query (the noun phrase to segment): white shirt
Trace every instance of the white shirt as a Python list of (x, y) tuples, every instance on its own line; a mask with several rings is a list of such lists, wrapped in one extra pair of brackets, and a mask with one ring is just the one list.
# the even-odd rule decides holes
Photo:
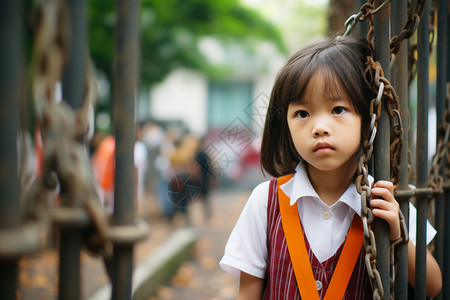
[[(344, 241), (355, 213), (360, 215), (361, 197), (357, 192), (355, 185), (351, 184), (337, 202), (329, 206), (320, 199), (310, 182), (303, 164), (299, 164), (293, 177), (280, 187), (290, 199), (290, 205), (297, 204), (300, 218), (311, 248), (319, 261), (324, 261), (333, 255)], [(231, 234), (225, 249), (225, 253), (219, 265), (227, 272), (236, 276), (242, 271), (260, 278), (264, 278), (267, 265), (267, 213), (269, 180), (257, 186), (250, 196)], [(415, 240), (415, 226), (410, 226), (410, 239), (412, 232)], [(431, 240), (434, 236), (435, 232), (427, 240)], [(428, 224), (433, 230), (432, 226)]]

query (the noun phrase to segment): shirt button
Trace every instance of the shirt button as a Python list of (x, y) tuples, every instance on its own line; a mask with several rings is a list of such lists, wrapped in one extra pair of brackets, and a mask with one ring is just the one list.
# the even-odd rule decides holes
[(326, 210), (322, 212), (322, 217), (325, 219), (329, 219), (331, 217), (331, 213), (328, 211)]
[(319, 291), (322, 289), (323, 285), (321, 281), (317, 280), (315, 281), (318, 292)]

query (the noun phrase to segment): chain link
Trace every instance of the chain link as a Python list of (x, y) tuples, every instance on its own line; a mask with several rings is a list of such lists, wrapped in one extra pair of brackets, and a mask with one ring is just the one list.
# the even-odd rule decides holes
[(443, 193), (444, 189), (444, 178), (441, 174), (440, 171), (443, 165), (444, 160), (447, 159), (446, 168), (444, 172), (447, 180), (450, 178), (450, 167), (449, 163), (450, 153), (450, 145), (449, 141), (450, 137), (450, 113), (448, 109), (449, 105), (450, 99), (447, 94), (447, 108), (444, 113), (444, 122), (438, 126), (438, 130), (437, 135), (438, 141), (436, 153), (434, 154), (431, 167), (429, 171), (429, 177), (428, 186), (432, 188), (434, 196)]
[[(370, 79), (370, 83), (374, 90), (377, 96), (370, 103), (370, 114), (371, 120), (369, 128), (370, 132), (369, 138), (363, 142), (364, 148), (358, 163), (356, 182), (357, 191), (361, 194), (361, 216), (363, 225), (364, 235), (365, 262), (372, 286), (374, 299), (383, 299), (384, 295), (384, 288), (382, 284), (381, 277), (376, 265), (376, 260), (377, 252), (375, 235), (371, 228), (372, 223), (374, 218), (369, 204), (371, 193), (368, 177), (368, 163), (373, 152), (373, 144), (377, 131), (377, 124), (381, 114), (382, 99), (386, 106), (390, 121), (391, 126), (390, 149), (390, 179), (394, 185), (398, 184), (400, 176), (400, 164), (401, 154), (403, 147), (403, 142), (402, 138), (403, 130), (400, 114), (400, 102), (395, 90), (390, 83), (385, 77), (380, 63), (371, 56), (367, 58), (365, 73), (366, 77)], [(345, 23), (346, 31), (344, 35), (348, 35), (351, 30), (358, 22), (368, 19), (369, 27), (366, 38), (370, 46), (374, 49), (373, 35), (374, 31), (373, 15), (380, 11), (389, 4), (390, 0), (386, 0), (380, 6), (375, 9), (372, 0), (362, 6), (357, 14), (351, 16)], [(401, 229), (401, 238), (391, 243), (390, 252), (390, 268), (389, 285), (390, 298), (393, 299), (393, 289), (395, 278), (395, 253), (394, 249), (398, 244), (408, 242), (408, 236), (407, 225), (400, 209), (399, 214)], [(397, 37), (390, 42), (390, 47), (398, 51), (402, 40), (411, 36), (415, 30), (417, 24), (413, 22), (413, 26), (407, 23), (399, 37)], [(418, 22), (418, 18), (419, 14), (412, 14), (414, 22)]]
[(417, 29), (419, 23), (424, 13), (427, 4), (427, 0), (415, 0), (410, 3), (408, 13), (408, 19), (405, 25), (402, 30), (397, 36), (393, 36), (390, 41), (390, 45), (392, 61), (394, 61), (397, 54), (401, 47), (401, 44), (403, 40), (411, 38)]
[(381, 299), (384, 294), (384, 289), (381, 280), (381, 276), (377, 269), (376, 264), (377, 250), (375, 236), (371, 228), (372, 223), (374, 218), (371, 210), (369, 206), (371, 195), (371, 190), (368, 176), (368, 162), (370, 159), (373, 152), (374, 142), (377, 131), (377, 123), (381, 115), (381, 98), (384, 88), (384, 84), (382, 83), (379, 88), (379, 92), (377, 93), (377, 97), (371, 100), (370, 107), (371, 122), (370, 125), (370, 138), (364, 142), (364, 148), (359, 160), (358, 165), (356, 181), (355, 182), (357, 190), (361, 195), (361, 216), (363, 225), (364, 237), (365, 261), (366, 266), (373, 290), (373, 299)]
[[(409, 39), (414, 35), (423, 16), (428, 0), (415, 0), (409, 2), (408, 19), (400, 33), (392, 37), (390, 41), (390, 51), (391, 57), (390, 68), (393, 66), (396, 56), (400, 49), (402, 41), (406, 39)], [(344, 36), (348, 35), (358, 22), (364, 21), (368, 18), (369, 28), (367, 35), (367, 39), (373, 48), (373, 34), (374, 30), (373, 25), (373, 18), (370, 18), (377, 13), (392, 1), (388, 0), (384, 1), (381, 5), (376, 8), (374, 7), (373, 0), (371, 0), (362, 5), (358, 13), (349, 17), (344, 24), (346, 29)], [(416, 46), (411, 44), (408, 58), (409, 56), (409, 64), (414, 66), (416, 60), (414, 54), (416, 50)], [(430, 22), (430, 51), (434, 36), (434, 22)], [(409, 81), (410, 83), (415, 74), (415, 69), (412, 68), (409, 74)], [(431, 14), (433, 17), (435, 13), (432, 10)]]
[[(376, 277), (380, 275), (376, 268), (376, 243), (374, 234), (370, 228), (373, 218), (370, 208), (368, 204), (370, 200), (370, 190), (367, 171), (367, 164), (373, 151), (373, 141), (376, 134), (376, 128), (378, 119), (380, 118), (382, 101), (383, 100), (390, 118), (391, 129), (390, 150), (390, 177), (395, 186), (398, 182), (400, 177), (400, 168), (399, 168), (403, 143), (402, 137), (403, 129), (399, 112), (400, 108), (399, 99), (394, 89), (384, 75), (381, 65), (378, 61), (374, 61), (373, 57), (368, 57), (365, 73), (367, 78), (371, 78), (371, 84), (376, 90), (377, 94), (376, 98), (372, 99), (370, 105), (370, 113), (371, 117), (370, 130), (371, 131), (370, 138), (364, 142), (364, 152), (359, 161), (357, 187), (358, 191), (361, 195), (361, 216), (363, 220), (365, 235), (366, 266), (371, 268), (369, 272), (374, 292), (374, 299), (383, 298), (384, 292), (384, 288), (380, 285), (381, 279)], [(402, 242), (406, 242), (408, 237), (406, 224), (402, 213), (399, 210), (402, 234), (400, 239), (392, 243), (390, 253), (390, 276), (391, 298), (393, 297), (392, 292), (393, 283), (395, 279), (395, 266), (394, 247)]]
[[(363, 152), (360, 157), (357, 168), (356, 186), (357, 190), (361, 195), (361, 216), (363, 225), (364, 237), (365, 261), (366, 266), (369, 276), (374, 294), (373, 295), (374, 299), (381, 299), (382, 295), (384, 295), (384, 289), (381, 280), (380, 274), (376, 267), (377, 250), (374, 232), (370, 229), (374, 218), (371, 210), (369, 206), (371, 195), (371, 190), (368, 176), (368, 162), (370, 159), (373, 152), (374, 142), (377, 132), (377, 124), (381, 114), (381, 100), (384, 89), (384, 83), (380, 83), (376, 98), (372, 99), (370, 103), (370, 114), (371, 118), (370, 127), (370, 137), (363, 144)], [(365, 73), (370, 72), (374, 64), (370, 64), (370, 60), (366, 67)], [(380, 68), (378, 68), (379, 73)]]
[[(41, 131), (43, 150), (43, 171), (24, 194), (26, 218), (34, 220), (47, 233), (51, 231), (49, 226), (51, 222), (61, 226), (83, 228), (83, 238), (84, 246), (94, 254), (101, 254), (105, 258), (112, 255), (112, 244), (131, 244), (146, 237), (148, 233), (148, 225), (138, 220), (134, 225), (126, 226), (110, 226), (109, 217), (101, 206), (96, 190), (87, 150), (81, 141), (85, 140), (88, 132), (88, 116), (89, 110), (96, 98), (97, 94), (96, 84), (92, 74), (90, 65), (86, 63), (86, 90), (82, 107), (77, 110), (72, 109), (64, 100), (58, 102), (56, 88), (60, 80), (66, 56), (68, 36), (67, 12), (63, 1), (56, 1), (40, 0), (36, 6), (36, 27), (33, 60), (34, 69), (33, 76), (33, 96), (35, 104), (37, 124)], [(55, 200), (58, 196), (61, 201), (60, 206)]]
[[(391, 127), (390, 148), (390, 179), (396, 186), (399, 181), (400, 175), (400, 161), (403, 144), (402, 138), (403, 130), (401, 121), (399, 100), (394, 89), (383, 75), (383, 71), (379, 62), (374, 61), (372, 57), (368, 57), (365, 73), (371, 78), (371, 84), (376, 89), (377, 97), (371, 101), (370, 106), (371, 121), (370, 126), (370, 138), (364, 142), (364, 151), (359, 160), (356, 184), (358, 191), (361, 195), (361, 217), (363, 221), (364, 233), (364, 246), (366, 253), (366, 265), (372, 285), (374, 299), (383, 299), (384, 292), (379, 272), (376, 268), (376, 241), (370, 226), (373, 220), (371, 210), (368, 204), (370, 200), (370, 189), (368, 179), (367, 164), (373, 152), (373, 141), (376, 135), (376, 127), (381, 111), (381, 99), (384, 99), (390, 120)], [(450, 148), (449, 144), (450, 128), (449, 122), (450, 114), (446, 109), (445, 116), (445, 124), (440, 124), (438, 149), (435, 155), (430, 172), (429, 186), (433, 189), (435, 194), (443, 191), (444, 180), (439, 173), (445, 156), (447, 160), (445, 171), (446, 179), (450, 178)], [(419, 23), (423, 16), (428, 0), (414, 0), (409, 3), (408, 14), (408, 19), (401, 32), (390, 40), (391, 68), (394, 64), (396, 55), (400, 49), (402, 41), (411, 38), (417, 29)], [(346, 30), (344, 36), (348, 35), (358, 22), (368, 19), (369, 27), (366, 38), (373, 51), (374, 47), (374, 31), (373, 16), (386, 6), (390, 1), (386, 0), (379, 7), (375, 8), (372, 0), (362, 5), (358, 13), (351, 16), (345, 23)], [(403, 214), (399, 210), (402, 237), (390, 244), (390, 298), (393, 299), (393, 289), (395, 278), (395, 246), (408, 241), (408, 235), (407, 226)], [(409, 63), (408, 82), (410, 83), (415, 75), (415, 67), (417, 46), (413, 43), (409, 48), (408, 59)], [(430, 34), (429, 45), (431, 53), (434, 36), (434, 24), (435, 12), (433, 8), (430, 12)]]
[[(449, 182), (450, 180), (450, 146), (448, 142), (447, 141), (446, 154), (446, 166), (445, 168), (446, 182)], [(447, 82), (446, 86), (447, 90), (447, 97), (446, 95), (447, 103), (447, 112), (445, 115), (445, 119), (447, 123), (447, 125), (450, 121), (450, 112), (448, 111), (450, 108), (450, 82)]]
[[(408, 83), (410, 84), (414, 78), (416, 74), (417, 50), (417, 43), (413, 42), (408, 47)], [(434, 25), (434, 21), (436, 13), (436, 11), (433, 7), (430, 11), (429, 35), (429, 55), (433, 54), (432, 53), (433, 45), (435, 33)], [(424, 3), (422, 9), (424, 10), (426, 3)], [(422, 11), (420, 16), (424, 16), (423, 15), (423, 11)], [(395, 59), (395, 55), (392, 55), (394, 59)], [(418, 20), (419, 23), (421, 17)], [(391, 67), (393, 64), (391, 62)], [(391, 42), (392, 44), (392, 39)]]
[(374, 9), (373, 1), (369, 2), (371, 3), (366, 3), (362, 5), (358, 13), (353, 15), (348, 18), (344, 24), (344, 25), (346, 27), (346, 31), (343, 36), (347, 36), (350, 32), (357, 24), (358, 22), (363, 21), (369, 16), (370, 16)]

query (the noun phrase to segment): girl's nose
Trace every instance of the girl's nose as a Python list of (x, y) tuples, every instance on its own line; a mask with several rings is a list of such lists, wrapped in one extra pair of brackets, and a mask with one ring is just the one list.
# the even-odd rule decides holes
[(314, 137), (327, 136), (331, 133), (330, 129), (325, 120), (321, 119), (316, 122), (312, 132)]
[(313, 132), (313, 136), (317, 137), (322, 136), (328, 136), (329, 134), (329, 130), (326, 129), (321, 127), (317, 127), (315, 128), (314, 128)]

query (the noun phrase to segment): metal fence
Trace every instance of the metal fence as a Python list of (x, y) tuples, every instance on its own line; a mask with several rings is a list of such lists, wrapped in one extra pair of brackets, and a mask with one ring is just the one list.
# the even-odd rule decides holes
[[(1, 85), (0, 149), (1, 170), (0, 189), (4, 194), (0, 203), (0, 299), (17, 299), (18, 261), (22, 256), (48, 248), (52, 223), (58, 227), (59, 253), (59, 299), (80, 299), (80, 253), (82, 246), (103, 256), (112, 285), (112, 299), (131, 299), (133, 244), (147, 235), (148, 227), (135, 218), (133, 149), (135, 140), (135, 104), (138, 76), (138, 52), (139, 38), (138, 23), (139, 2), (135, 0), (117, 0), (116, 17), (114, 85), (114, 129), (116, 142), (115, 161), (116, 176), (114, 189), (115, 201), (112, 222), (99, 204), (95, 188), (86, 147), (86, 138), (88, 111), (95, 97), (95, 86), (92, 82), (88, 55), (86, 31), (87, 24), (86, 1), (71, 0), (67, 1), (40, 0), (33, 3), (34, 17), (31, 60), (27, 63), (24, 53), (25, 18), (22, 5), (31, 5), (14, 0), (1, 2)], [(31, 181), (25, 175), (22, 167), (26, 165), (24, 134), (26, 119), (29, 115), (26, 108), (30, 94), (35, 114), (31, 118), (42, 134), (44, 160), (41, 173)], [(58, 83), (62, 85), (62, 102), (58, 102)], [(27, 93), (28, 85), (31, 91)]]
[[(450, 87), (449, 78), (450, 65), (448, 59), (448, 22), (449, 8), (447, 0), (429, 1), (409, 1), (405, 0), (387, 1), (361, 1), (359, 11), (350, 17), (346, 23), (347, 33), (358, 24), (358, 33), (373, 43), (374, 59), (378, 61), (384, 72), (383, 80), (375, 80), (375, 87), (381, 96), (381, 103), (385, 102), (377, 119), (377, 129), (372, 166), (375, 180), (388, 179), (397, 183), (395, 195), (407, 220), (409, 213), (409, 201), (414, 201), (417, 207), (416, 258), (415, 288), (412, 296), (416, 299), (426, 299), (426, 226), (427, 218), (431, 219), (438, 232), (430, 248), (442, 271), (443, 289), (436, 299), (448, 299), (450, 295), (449, 259), (450, 250), (448, 239), (444, 239), (450, 232), (447, 215), (450, 207), (449, 198), (450, 155), (449, 148), (450, 121), (449, 116)], [(375, 252), (372, 244), (365, 243), (366, 251), (371, 256), (368, 265), (372, 264), (372, 271), (378, 271), (372, 277), (372, 284), (374, 291), (374, 298), (408, 299), (408, 250), (405, 242), (394, 247), (390, 243), (386, 224), (377, 223), (375, 227), (376, 247)], [(429, 163), (428, 138), (429, 127), (435, 127), (437, 132), (436, 152)], [(435, 65), (437, 72), (435, 83), (430, 81), (430, 53), (436, 51)], [(430, 124), (428, 120), (431, 106), (431, 100), (435, 100), (437, 124)], [(434, 86), (436, 91), (435, 99), (430, 99), (430, 86)], [(392, 100), (397, 94), (401, 109), (395, 113), (398, 103)], [(403, 127), (401, 137), (402, 148), (398, 146), (399, 130)], [(411, 120), (416, 120), (416, 130), (411, 130)], [(396, 92), (390, 90), (387, 96), (384, 90), (391, 89), (389, 79)], [(396, 151), (401, 151), (401, 160), (397, 155)], [(437, 41), (433, 40), (437, 30)], [(415, 81), (416, 87), (410, 84)]]
[[(0, 196), (0, 299), (17, 299), (18, 261), (22, 257), (49, 247), (50, 226), (55, 225), (59, 230), (59, 299), (80, 299), (80, 251), (83, 246), (104, 256), (112, 286), (112, 299), (131, 299), (133, 244), (147, 235), (147, 227), (136, 219), (134, 205), (134, 181), (133, 150), (135, 138), (135, 102), (138, 78), (139, 0), (117, 0), (116, 5), (116, 30), (114, 88), (114, 130), (116, 139), (114, 201), (113, 221), (109, 221), (97, 200), (85, 144), (87, 112), (95, 96), (95, 89), (91, 79), (86, 38), (86, 2), (75, 0), (60, 1), (44, 0), (37, 1), (32, 61), (24, 60), (24, 22), (20, 0), (4, 0), (0, 5), (0, 66)], [(450, 239), (450, 217), (449, 186), (450, 180), (449, 113), (450, 83), (448, 0), (420, 1), (394, 0), (361, 2), (360, 10), (346, 22), (347, 33), (355, 26), (359, 33), (373, 39), (374, 56), (384, 71), (383, 88), (377, 87), (382, 93), (373, 160), (370, 166), (376, 180), (397, 177), (396, 196), (407, 219), (408, 202), (414, 200), (418, 209), (417, 224), (417, 249), (415, 283), (415, 299), (425, 299), (426, 259), (426, 221), (429, 216), (438, 232), (433, 244), (433, 253), (443, 272), (443, 289), (437, 299), (450, 299)], [(407, 245), (401, 244), (394, 249), (390, 244), (387, 226), (382, 223), (375, 225), (376, 255), (367, 263), (381, 275), (372, 283), (380, 298), (408, 299), (407, 271)], [(26, 164), (24, 134), (32, 121), (42, 132), (44, 161), (41, 174), (31, 181), (23, 171)], [(430, 88), (430, 51), (436, 51), (436, 99), (437, 124), (429, 124)], [(437, 150), (432, 162), (428, 162), (428, 126), (437, 127)], [(391, 81), (399, 98), (385, 96), (388, 85)], [(62, 84), (62, 103), (55, 102), (57, 82)], [(417, 131), (408, 130), (411, 120), (417, 120)], [(413, 98), (417, 98), (417, 109), (409, 110)], [(417, 90), (410, 87), (414, 78), (417, 83)], [(402, 159), (394, 152), (401, 149)], [(34, 108), (34, 114), (29, 114), (30, 107)], [(438, 40), (433, 41), (435, 30)], [(374, 256), (373, 249), (367, 253)]]

